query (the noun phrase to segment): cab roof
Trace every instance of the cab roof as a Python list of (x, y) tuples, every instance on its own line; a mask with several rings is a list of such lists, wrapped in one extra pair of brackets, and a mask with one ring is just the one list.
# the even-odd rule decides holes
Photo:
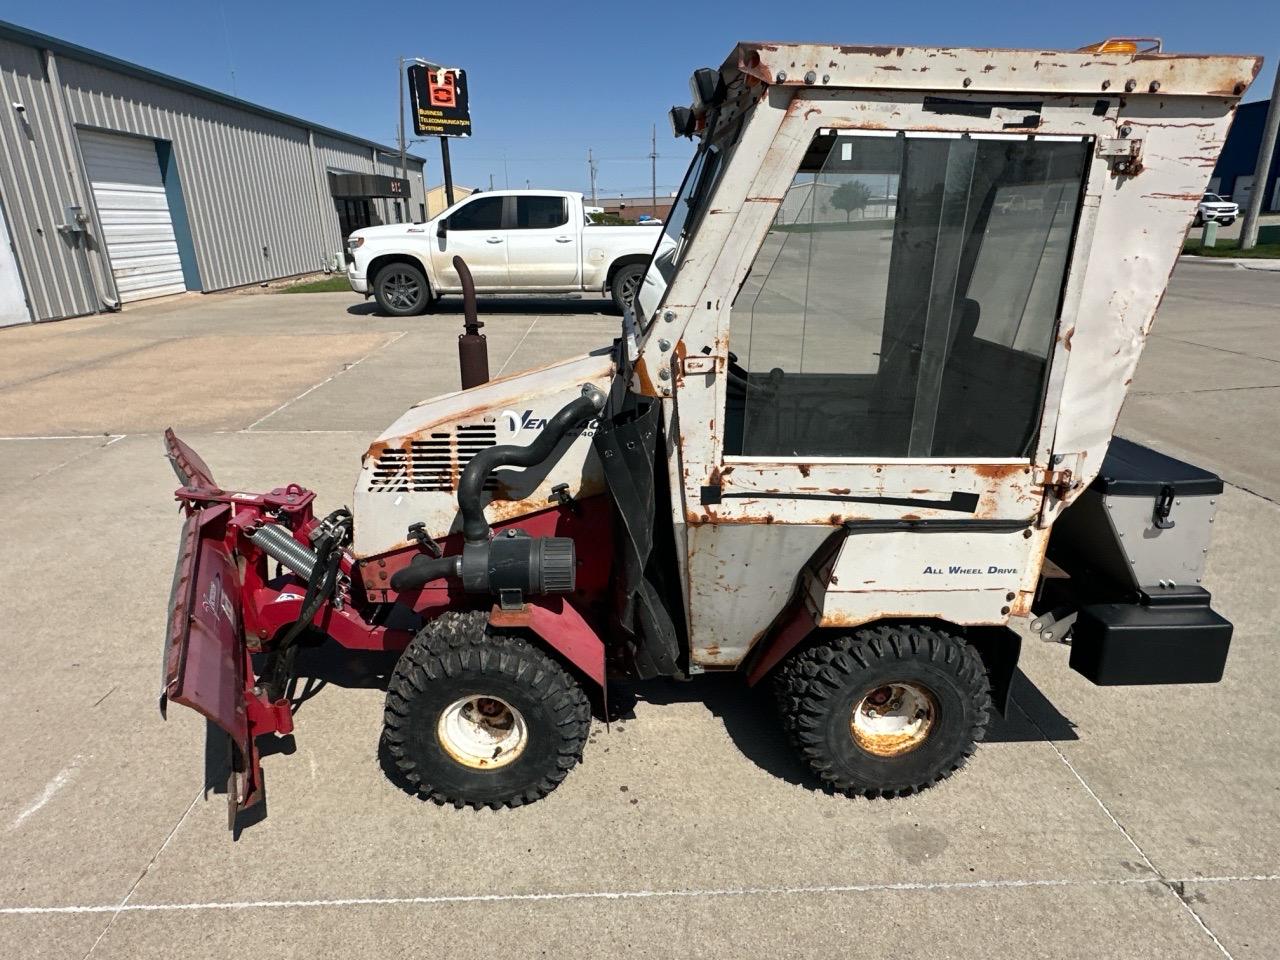
[(1086, 95), (1241, 96), (1258, 73), (1262, 58), (1249, 55), (1185, 54), (1144, 51), (1103, 53), (1090, 49), (1072, 51), (913, 46), (881, 46), (753, 41), (739, 43), (720, 70), (728, 81), (737, 73), (760, 83), (793, 87), (848, 87), (911, 90)]

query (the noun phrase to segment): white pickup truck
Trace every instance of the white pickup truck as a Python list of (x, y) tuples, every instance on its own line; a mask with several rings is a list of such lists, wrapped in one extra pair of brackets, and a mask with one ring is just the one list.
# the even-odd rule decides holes
[(381, 309), (389, 315), (404, 316), (425, 312), (437, 296), (461, 292), (461, 283), (451, 261), (460, 255), (469, 267), (478, 294), (597, 292), (610, 295), (619, 310), (631, 300), (640, 285), (660, 231), (640, 226), (607, 226), (594, 224), (586, 214), (580, 192), (506, 190), (473, 194), (424, 223), (383, 225), (355, 230), (348, 239), (349, 261), (346, 274), (354, 292), (375, 297)]

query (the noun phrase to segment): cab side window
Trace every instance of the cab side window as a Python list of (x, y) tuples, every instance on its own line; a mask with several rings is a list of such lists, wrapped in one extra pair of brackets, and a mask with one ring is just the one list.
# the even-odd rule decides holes
[(498, 230), (502, 228), (503, 198), (495, 196), (477, 198), (460, 207), (448, 217), (448, 229), (452, 231), (491, 230)]
[(1025, 457), (1033, 449), (1088, 156), (1087, 142), (963, 136), (859, 135), (824, 130), (815, 136), (732, 307), (725, 453), (747, 456), (880, 457)]
[(553, 196), (516, 196), (516, 229), (545, 229), (558, 227), (568, 223), (568, 206), (566, 198)]

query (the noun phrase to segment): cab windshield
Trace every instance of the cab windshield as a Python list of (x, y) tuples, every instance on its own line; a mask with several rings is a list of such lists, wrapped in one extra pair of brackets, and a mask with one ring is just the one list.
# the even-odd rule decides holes
[(726, 152), (731, 150), (741, 126), (740, 118), (714, 143), (703, 142), (693, 158), (669, 213), (647, 269), (644, 282), (636, 298), (638, 319), (643, 326), (652, 319), (679, 267), (700, 222), (719, 175), (725, 167)]

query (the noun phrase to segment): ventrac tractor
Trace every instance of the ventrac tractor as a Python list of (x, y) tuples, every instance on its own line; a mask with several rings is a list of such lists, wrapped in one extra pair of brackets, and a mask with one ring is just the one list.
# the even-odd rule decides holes
[(203, 461), (170, 431), (165, 437), (186, 519), (168, 614), (163, 700), (193, 707), (231, 739), (233, 814), (263, 797), (257, 737), (290, 733), (298, 650), (321, 639), (355, 651), (399, 653), (385, 701), (382, 752), (421, 796), (463, 807), (518, 805), (546, 796), (576, 764), (610, 679), (685, 678), (719, 670), (772, 686), (782, 727), (814, 774), (837, 792), (891, 798), (926, 788), (961, 768), (1007, 701), (1023, 636), (1070, 642), (1069, 664), (1097, 684), (1213, 682), (1222, 675), (1232, 631), (1202, 585), (1210, 519), (1223, 483), (1212, 474), (1112, 435), (1150, 326), (1239, 100), (1260, 66), (1256, 57), (1173, 55), (1146, 41), (1115, 40), (1074, 51), (740, 43), (721, 67), (693, 73), (691, 105), (671, 110), (673, 129), (697, 148), (619, 337), (580, 357), (422, 401), (389, 426), (363, 456), (351, 510), (317, 511), (313, 492), (294, 482), (263, 493), (223, 489)]

